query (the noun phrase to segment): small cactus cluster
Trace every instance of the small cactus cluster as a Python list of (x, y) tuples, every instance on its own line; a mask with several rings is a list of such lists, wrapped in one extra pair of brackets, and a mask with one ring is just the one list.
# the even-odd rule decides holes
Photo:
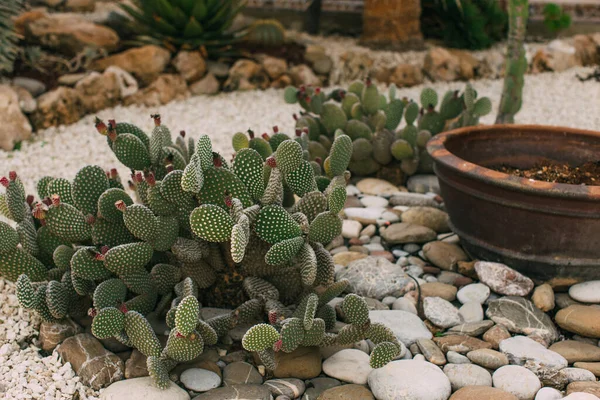
[[(326, 159), (331, 149), (332, 140), (339, 135), (348, 135), (352, 141), (352, 156), (348, 168), (354, 175), (365, 176), (376, 174), (385, 166), (399, 167), (405, 175), (411, 175), (417, 172), (432, 173), (432, 161), (425, 149), (427, 141), (433, 136), (445, 130), (479, 124), (479, 118), (491, 112), (491, 101), (485, 97), (477, 99), (477, 92), (468, 83), (463, 93), (459, 95), (458, 91), (448, 91), (442, 99), (438, 110), (436, 110), (439, 100), (438, 95), (432, 88), (425, 88), (420, 95), (420, 105), (405, 98), (400, 99), (396, 97), (396, 86), (390, 86), (388, 96), (381, 94), (376, 86), (368, 78), (365, 82), (357, 81), (351, 84), (347, 90), (337, 89), (326, 95), (320, 88), (306, 87), (287, 87), (284, 93), (284, 98), (287, 103), (294, 104), (298, 103), (304, 110), (300, 116), (295, 116), (297, 129), (308, 133), (310, 140), (308, 146), (311, 159)], [(405, 124), (402, 128), (398, 129), (404, 118)]]
[[(146, 354), (148, 370), (160, 388), (169, 386), (169, 372), (177, 363), (193, 360), (208, 346), (213, 345), (240, 323), (257, 323), (242, 340), (248, 351), (257, 351), (267, 368), (275, 368), (275, 352), (291, 352), (299, 346), (321, 346), (352, 343), (369, 337), (376, 345), (371, 364), (378, 367), (397, 356), (402, 348), (394, 335), (385, 326), (369, 322), (366, 301), (355, 295), (346, 296), (342, 308), (347, 324), (338, 334), (331, 333), (336, 321), (336, 311), (327, 303), (347, 289), (347, 281), (335, 282), (333, 259), (324, 246), (341, 233), (342, 221), (338, 215), (344, 206), (352, 142), (349, 136), (340, 134), (332, 141), (330, 155), (321, 163), (309, 161), (309, 137), (304, 131), (291, 138), (275, 129), (274, 135), (258, 138), (237, 134), (233, 140), (236, 153), (231, 164), (214, 151), (207, 135), (194, 141), (181, 133), (175, 140), (156, 114), (151, 135), (128, 123), (95, 121), (97, 130), (108, 138), (108, 144), (118, 159), (132, 171), (127, 192), (115, 170), (106, 172), (94, 164), (80, 169), (73, 180), (44, 176), (37, 185), (39, 201), (28, 195), (15, 172), (0, 180), (6, 191), (0, 197), (0, 213), (16, 223), (16, 228), (0, 221), (0, 275), (16, 282), (18, 298), (23, 307), (36, 310), (45, 321), (89, 315), (93, 318), (91, 332), (100, 339), (113, 338)], [(164, 319), (170, 331), (164, 348), (147, 317)], [(232, 312), (206, 320), (201, 317), (201, 306), (229, 307)]]

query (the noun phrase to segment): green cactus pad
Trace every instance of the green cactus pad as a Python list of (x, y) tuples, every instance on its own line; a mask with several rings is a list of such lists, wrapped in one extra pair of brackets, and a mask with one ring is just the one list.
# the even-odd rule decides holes
[(402, 160), (412, 158), (414, 155), (414, 149), (412, 145), (407, 141), (402, 139), (398, 139), (392, 144), (391, 151), (392, 155), (398, 160)]
[(236, 263), (241, 263), (244, 258), (250, 235), (249, 230), (249, 223), (247, 217), (243, 214), (243, 220), (247, 222), (243, 223), (239, 223), (234, 225), (232, 229), (231, 236), (231, 252), (232, 260)]
[(119, 161), (132, 170), (143, 170), (149, 168), (151, 164), (150, 154), (147, 147), (144, 144), (139, 138), (132, 134), (125, 133), (117, 136), (112, 146), (114, 153)]
[(286, 175), (297, 169), (302, 161), (303, 157), (302, 151), (302, 147), (295, 141), (290, 140), (282, 142), (278, 147), (274, 155), (276, 162), (278, 167), (284, 175)]
[(46, 275), (46, 267), (39, 261), (21, 248), (14, 248), (13, 250), (0, 254), (0, 275), (11, 281), (15, 281), (22, 274), (26, 274), (33, 282), (44, 280)]
[(0, 254), (5, 253), (12, 251), (16, 248), (19, 243), (19, 234), (11, 226), (4, 222), (0, 221)]
[(212, 242), (224, 242), (230, 240), (233, 227), (233, 221), (229, 214), (221, 207), (211, 204), (204, 204), (194, 209), (190, 216), (190, 224), (194, 233), (200, 238)]
[(135, 125), (130, 123), (118, 122), (115, 127), (115, 130), (118, 135), (126, 133), (132, 134), (140, 139), (148, 149), (149, 147), (149, 138), (145, 132)]
[(242, 132), (238, 132), (233, 135), (232, 140), (232, 146), (234, 150), (234, 151), (238, 152), (241, 150), (249, 147), (249, 140), (247, 136)]
[(93, 294), (93, 305), (98, 310), (108, 307), (119, 307), (125, 300), (127, 293), (127, 288), (123, 281), (117, 278), (113, 278), (104, 281), (97, 286)]
[(315, 253), (317, 260), (317, 274), (315, 280), (315, 285), (322, 285), (327, 286), (333, 283), (334, 279), (335, 265), (332, 258), (330, 253), (326, 250), (322, 244), (318, 243), (310, 243)]
[(300, 237), (296, 237), (290, 239), (284, 240), (280, 242), (273, 244), (265, 256), (265, 260), (267, 264), (272, 265), (280, 265), (285, 263), (291, 260), (300, 250), (304, 243), (304, 238)]
[(268, 243), (273, 244), (289, 239), (301, 236), (302, 232), (299, 226), (290, 215), (283, 207), (275, 205), (270, 205), (262, 208), (256, 222), (255, 230), (259, 237)]
[(234, 173), (243, 183), (254, 200), (258, 200), (264, 195), (265, 185), (263, 178), (263, 169), (264, 161), (259, 153), (252, 149), (242, 149), (237, 153), (232, 166), (232, 169)]
[(47, 286), (45, 295), (46, 295), (45, 301), (48, 309), (54, 318), (59, 319), (64, 318), (67, 314), (69, 306), (69, 296), (68, 292), (63, 284), (57, 281), (50, 281)]
[(365, 85), (361, 94), (361, 101), (363, 109), (365, 113), (370, 115), (375, 113), (379, 110), (380, 104), (380, 96), (376, 85), (372, 84)]
[(56, 179), (50, 176), (43, 176), (38, 182), (36, 186), (36, 190), (40, 198), (43, 199), (50, 196), (52, 194), (48, 192), (48, 186), (51, 181)]
[(202, 261), (192, 264), (184, 264), (182, 267), (182, 272), (185, 277), (190, 277), (197, 286), (202, 289), (207, 288), (214, 284), (217, 277), (213, 268), (204, 261)]
[(77, 172), (72, 184), (72, 195), (75, 206), (85, 215), (90, 214), (96, 216), (98, 209), (98, 199), (109, 187), (108, 179), (105, 172), (100, 166), (88, 165)]
[(29, 278), (26, 274), (21, 274), (18, 278), (16, 282), (16, 288), (17, 298), (20, 304), (25, 308), (30, 309), (35, 309), (38, 305), (38, 299), (36, 295), (35, 291)]
[(143, 242), (131, 243), (118, 246), (112, 248), (105, 254), (105, 267), (112, 272), (119, 275), (124, 275), (130, 272), (143, 268), (152, 259), (153, 250), (150, 244)]
[(347, 345), (355, 343), (363, 340), (365, 336), (366, 328), (362, 326), (351, 324), (349, 324), (342, 327), (339, 331), (336, 339), (336, 343), (340, 345)]
[[(319, 140), (321, 135), (321, 129), (316, 119), (309, 115), (304, 115), (299, 118), (296, 122), (295, 128), (298, 129), (303, 130), (306, 128), (308, 129), (309, 139), (312, 140)], [(277, 147), (274, 147), (272, 143), (271, 146), (275, 151)], [(274, 136), (270, 139), (273, 140)]]
[(97, 219), (92, 226), (92, 241), (95, 245), (100, 246), (105, 245), (111, 247), (118, 246), (118, 245), (135, 241), (135, 237), (128, 230), (123, 222), (110, 222), (104, 219)]
[(305, 333), (304, 338), (301, 343), (302, 346), (322, 346), (323, 342), (326, 332), (326, 325), (324, 319), (317, 318), (313, 320), (311, 328), (306, 330)]
[(317, 270), (317, 263), (316, 256), (313, 249), (309, 244), (305, 243), (298, 253), (298, 261), (300, 265), (300, 272), (302, 283), (307, 286), (312, 286), (316, 278)]
[(348, 294), (344, 299), (342, 305), (342, 309), (344, 313), (345, 317), (347, 323), (358, 325), (363, 325), (367, 323), (369, 319), (369, 310), (366, 301), (361, 297), (357, 295), (353, 294)]
[(294, 104), (298, 102), (298, 89), (292, 86), (289, 86), (285, 88), (284, 93), (284, 99), (286, 103), (290, 104)]
[(97, 315), (93, 318), (91, 328), (92, 334), (99, 339), (106, 339), (119, 335), (124, 329), (125, 314), (115, 307), (107, 307), (98, 311)]
[(326, 196), (322, 193), (318, 191), (306, 193), (292, 208), (292, 212), (300, 212), (304, 214), (308, 218), (309, 222), (313, 220), (316, 216), (327, 209), (328, 202)]
[(143, 294), (154, 293), (156, 290), (156, 288), (149, 272), (144, 269), (137, 269), (139, 270), (131, 271), (124, 275), (119, 276), (123, 282), (127, 287), (129, 291), (135, 294)]
[[(283, 133), (280, 132), (276, 133), (270, 138), (269, 143), (271, 147), (274, 152), (278, 149), (279, 145), (285, 141), (290, 140), (290, 137)], [(309, 131), (309, 135), (310, 137), (310, 133)]]
[(279, 297), (279, 292), (275, 286), (268, 282), (263, 279), (256, 277), (249, 277), (244, 279), (243, 287), (249, 297), (253, 299), (257, 299), (265, 301), (269, 299), (273, 300), (277, 300)]
[(110, 188), (102, 193), (98, 199), (97, 209), (100, 216), (110, 222), (121, 222), (123, 219), (123, 214), (115, 206), (116, 201), (123, 201), (127, 207), (133, 204), (133, 200), (131, 198), (124, 190), (116, 188)]
[[(303, 319), (303, 323), (305, 331), (311, 330), (315, 321), (315, 316), (318, 306), (319, 300), (317, 294), (310, 294), (306, 299), (306, 305), (304, 314)], [(324, 329), (324, 322), (323, 327)]]
[(353, 119), (348, 121), (344, 129), (344, 133), (348, 135), (352, 140), (355, 140), (361, 138), (368, 140), (371, 140), (373, 135), (372, 129), (365, 123), (359, 120)]
[(355, 104), (360, 103), (360, 99), (359, 98), (356, 94), (352, 93), (347, 93), (343, 99), (341, 103), (342, 110), (343, 110), (347, 117), (347, 118), (351, 118), (352, 116), (352, 109)]
[(199, 201), (203, 204), (214, 204), (226, 209), (225, 198), (225, 192), (229, 193), (231, 197), (237, 198), (243, 203), (244, 207), (248, 207), (254, 204), (251, 196), (243, 181), (230, 171), (223, 168), (212, 167), (204, 171), (204, 185), (202, 190), (198, 197)]
[(331, 177), (341, 175), (343, 175), (347, 168), (351, 158), (352, 152), (352, 141), (350, 137), (346, 135), (340, 135), (335, 139), (330, 152), (330, 163), (328, 175)]
[(370, 356), (370, 366), (375, 369), (380, 368), (384, 366), (388, 363), (394, 359), (399, 356), (400, 352), (399, 346), (393, 343), (387, 342), (377, 344), (374, 348)]
[(151, 356), (147, 358), (147, 368), (150, 376), (158, 388), (165, 390), (171, 385), (171, 381), (169, 376), (169, 372), (165, 365), (165, 361), (155, 356)]
[(197, 299), (192, 296), (187, 296), (178, 304), (175, 320), (175, 326), (177, 331), (184, 336), (191, 334), (195, 329), (199, 318), (200, 306)]
[(49, 197), (53, 195), (58, 195), (63, 203), (73, 204), (72, 191), (72, 186), (70, 182), (66, 179), (62, 178), (56, 178), (51, 181), (47, 186), (47, 190)]
[(249, 141), (249, 148), (250, 148), (258, 152), (265, 161), (271, 154), (272, 156), (273, 151), (270, 145), (266, 140), (261, 137), (255, 137)]
[(73, 255), (71, 259), (71, 266), (73, 274), (83, 279), (94, 280), (104, 280), (111, 276), (111, 272), (104, 267), (104, 262), (96, 259), (96, 255), (99, 254), (94, 247), (80, 247)]
[(46, 225), (50, 231), (62, 239), (71, 242), (82, 242), (91, 239), (91, 226), (87, 223), (83, 214), (70, 204), (61, 202), (60, 204), (51, 206), (49, 208), (45, 218)]
[(158, 232), (161, 233), (157, 235), (155, 239), (149, 242), (156, 251), (166, 251), (170, 249), (177, 239), (179, 232), (179, 224), (177, 218), (173, 216), (157, 216), (158, 224)]
[(329, 211), (337, 215), (342, 210), (345, 204), (347, 195), (345, 187), (341, 186), (335, 186), (328, 194), (327, 199)]
[(161, 346), (159, 341), (150, 324), (143, 315), (135, 311), (128, 311), (124, 316), (124, 328), (126, 333), (134, 347), (138, 349), (143, 354), (149, 357), (153, 356), (156, 357), (160, 356), (161, 350)]
[(320, 115), (320, 120), (324, 127), (327, 134), (331, 136), (335, 131), (339, 129), (343, 129), (346, 125), (348, 119), (344, 111), (337, 105), (333, 103), (327, 103), (323, 105)]
[(273, 326), (266, 324), (258, 324), (249, 329), (245, 334), (242, 340), (242, 345), (246, 351), (259, 351), (269, 349), (271, 349), (275, 343), (280, 339), (280, 334)]
[(176, 284), (180, 281), (182, 274), (180, 269), (172, 265), (160, 263), (153, 266), (151, 272), (151, 276), (155, 286), (157, 290), (160, 295), (165, 295), (171, 292)]
[(329, 302), (336, 297), (340, 295), (348, 288), (349, 283), (346, 279), (338, 281), (328, 286), (321, 292), (319, 292), (319, 305), (322, 306), (326, 305)]
[(215, 330), (206, 322), (202, 320), (199, 320), (195, 330), (201, 335), (205, 345), (211, 346), (216, 344), (218, 340), (218, 336)]
[(375, 344), (383, 343), (384, 342), (388, 342), (397, 343), (398, 339), (392, 330), (383, 324), (379, 323), (372, 323), (369, 327), (366, 334), (369, 339)]
[(314, 172), (309, 162), (304, 160), (303, 160), (295, 170), (285, 176), (285, 182), (295, 194), (301, 197), (310, 192), (317, 190), (317, 186), (314, 177)]
[(397, 99), (393, 99), (387, 104), (383, 110), (386, 116), (386, 121), (385, 128), (391, 131), (396, 130), (402, 120), (404, 108), (404, 104), (401, 100)]
[(305, 333), (302, 319), (296, 318), (290, 318), (284, 321), (281, 331), (281, 339), (282, 341), (281, 350), (287, 353), (291, 352), (298, 348), (302, 342), (304, 338)]
[(408, 125), (412, 125), (417, 118), (419, 113), (419, 107), (417, 103), (411, 101), (406, 107), (405, 112), (405, 118), (406, 122)]
[(202, 337), (199, 332), (194, 331), (189, 334), (182, 337), (178, 336), (178, 330), (173, 330), (170, 334), (164, 352), (168, 356), (178, 362), (185, 362), (193, 360), (201, 354), (204, 348), (204, 343)]
[(485, 116), (486, 115), (490, 113), (492, 108), (491, 100), (490, 99), (486, 97), (482, 97), (476, 101), (473, 107), (473, 113), (479, 117)]
[(37, 233), (32, 219), (29, 217), (22, 220), (22, 221), (17, 224), (16, 228), (22, 248), (30, 254), (35, 257), (39, 257), (39, 248), (37, 242)]
[(316, 216), (310, 225), (309, 238), (312, 241), (327, 244), (341, 233), (342, 221), (338, 215), (332, 212), (323, 212)]
[(438, 97), (437, 93), (434, 89), (430, 88), (424, 88), (421, 92), (420, 96), (420, 100), (422, 107), (426, 109), (431, 106), (432, 107), (436, 107), (438, 102)]
[(133, 204), (128, 206), (123, 213), (123, 220), (127, 228), (133, 235), (142, 240), (147, 241), (153, 240), (158, 235), (158, 220), (150, 208), (139, 204)]

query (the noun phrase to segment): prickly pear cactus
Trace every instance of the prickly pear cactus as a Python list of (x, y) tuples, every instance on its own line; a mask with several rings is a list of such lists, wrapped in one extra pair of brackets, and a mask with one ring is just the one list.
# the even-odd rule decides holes
[[(490, 112), (491, 104), (488, 98), (477, 99), (473, 89), (468, 84), (464, 94), (460, 95), (457, 91), (449, 91), (440, 99), (437, 93), (431, 88), (424, 88), (420, 96), (420, 105), (405, 98), (397, 98), (397, 88), (392, 84), (386, 97), (368, 78), (365, 82), (354, 82), (346, 89), (336, 89), (326, 96), (320, 88), (306, 87), (287, 87), (284, 93), (284, 98), (287, 103), (300, 105), (303, 109), (300, 116), (295, 116), (297, 130), (308, 134), (309, 159), (322, 163), (326, 173), (330, 166), (328, 157), (332, 149), (331, 140), (342, 134), (348, 135), (352, 143), (352, 154), (348, 169), (355, 175), (361, 176), (376, 175), (386, 175), (385, 171), (395, 167), (403, 172), (402, 176), (412, 175), (417, 172), (432, 173), (432, 162), (425, 149), (428, 139), (443, 131), (454, 128), (479, 124), (480, 117)], [(403, 118), (406, 123), (400, 128)]]
[[(82, 168), (72, 180), (47, 176), (37, 184), (39, 202), (26, 195), (22, 184), (14, 171), (0, 181), (7, 191), (0, 197), (0, 211), (17, 225), (0, 222), (0, 274), (16, 282), (18, 299), (23, 307), (37, 311), (44, 320), (52, 321), (88, 313), (92, 318), (91, 332), (100, 339), (112, 338), (147, 355), (149, 372), (158, 386), (165, 389), (170, 383), (169, 373), (178, 363), (193, 360), (208, 346), (212, 346), (238, 324), (256, 323), (243, 339), (245, 349), (257, 352), (267, 368), (276, 368), (275, 352), (290, 352), (300, 346), (324, 346), (369, 338), (378, 346), (371, 364), (378, 367), (398, 355), (401, 347), (393, 335), (369, 321), (365, 300), (350, 294), (344, 302), (347, 332), (331, 333), (336, 321), (336, 311), (326, 303), (345, 292), (347, 281), (335, 282), (333, 260), (324, 246), (341, 233), (342, 221), (339, 216), (346, 199), (345, 188), (352, 149), (352, 138), (340, 132), (330, 139), (331, 152), (322, 163), (309, 158), (310, 133), (300, 129), (291, 137), (274, 128), (273, 135), (236, 134), (232, 140), (237, 153), (231, 164), (213, 150), (208, 136), (186, 141), (183, 133), (174, 140), (158, 114), (153, 116), (155, 127), (149, 135), (130, 123), (96, 121), (97, 131), (108, 137), (108, 144), (117, 157), (133, 171), (128, 186), (134, 197), (124, 190), (116, 171), (105, 172), (95, 165)], [(146, 317), (164, 318), (169, 329), (165, 346)], [(201, 318), (202, 306), (228, 307), (232, 312), (207, 320)], [(375, 95), (365, 91), (365, 99)]]

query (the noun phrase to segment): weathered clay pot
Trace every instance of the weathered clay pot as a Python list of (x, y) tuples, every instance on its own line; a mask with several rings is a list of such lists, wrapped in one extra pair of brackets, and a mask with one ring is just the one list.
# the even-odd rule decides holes
[(451, 221), (452, 228), (460, 237), (465, 248), (474, 258), (502, 262), (524, 273), (537, 281), (548, 281), (555, 286), (564, 286), (580, 280), (600, 279), (600, 186), (589, 186), (551, 183), (512, 176), (486, 168), (501, 165), (528, 168), (543, 160), (552, 160), (576, 165), (600, 160), (600, 133), (568, 128), (520, 125), (492, 125), (458, 129), (435, 136), (426, 147), (433, 158), (442, 193)]

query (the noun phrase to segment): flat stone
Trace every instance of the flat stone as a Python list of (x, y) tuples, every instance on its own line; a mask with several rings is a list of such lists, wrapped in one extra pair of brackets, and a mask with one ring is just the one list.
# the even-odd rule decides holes
[(479, 261), (475, 263), (475, 270), (481, 282), (487, 285), (495, 292), (503, 295), (512, 296), (526, 296), (532, 290), (534, 285), (532, 280), (521, 274), (515, 270), (501, 263)]
[(476, 338), (464, 335), (449, 335), (451, 336), (440, 337), (436, 337), (433, 339), (443, 352), (454, 351), (458, 353), (465, 354), (471, 351), (486, 348), (491, 348), (491, 344), (483, 341)]
[(459, 314), (461, 321), (466, 322), (478, 322), (483, 321), (484, 317), (484, 312), (481, 304), (477, 302), (467, 302), (461, 306), (459, 310)]
[(504, 354), (500, 352), (490, 349), (479, 349), (467, 353), (467, 357), (474, 363), (483, 367), (493, 370), (495, 370), (505, 365), (508, 365), (509, 363), (508, 357)]
[(384, 208), (388, 206), (389, 202), (388, 200), (384, 198), (379, 196), (368, 195), (361, 198), (360, 197), (360, 202), (364, 207), (371, 208), (371, 207), (376, 208)]
[(558, 390), (550, 387), (542, 387), (537, 393), (535, 397), (535, 400), (559, 400), (563, 398), (563, 397), (562, 393)]
[(600, 382), (589, 382), (576, 382), (570, 383), (567, 387), (566, 391), (567, 395), (571, 395), (579, 392), (588, 393), (596, 396), (600, 396)]
[(350, 385), (345, 385), (328, 389), (319, 396), (318, 400), (374, 400), (373, 394), (365, 386), (354, 384), (348, 384)]
[(17, 144), (30, 138), (32, 131), (32, 127), (28, 119), (23, 113), (20, 106), (19, 95), (14, 89), (7, 85), (0, 85), (0, 124), (3, 128), (0, 134), (0, 149), (7, 151), (12, 151)]
[(507, 356), (511, 364), (522, 365), (529, 364), (542, 365), (546, 368), (558, 370), (567, 367), (568, 363), (566, 359), (556, 352), (552, 351), (535, 341), (525, 336), (516, 336), (503, 340), (500, 344), (500, 351)]
[(189, 400), (190, 397), (186, 391), (173, 383), (170, 383), (167, 389), (160, 389), (155, 384), (153, 378), (149, 377), (140, 377), (138, 378), (128, 379), (111, 384), (107, 389), (103, 390), (100, 396), (100, 400), (161, 400), (165, 399), (174, 400)]
[(220, 386), (221, 382), (221, 377), (217, 374), (215, 372), (199, 368), (189, 368), (182, 372), (180, 376), (180, 380), (187, 389), (197, 392), (206, 392)]
[(416, 343), (424, 356), (426, 360), (436, 365), (443, 365), (447, 363), (446, 357), (445, 357), (443, 352), (439, 348), (436, 343), (429, 339), (418, 339)]
[(407, 188), (410, 192), (422, 193), (433, 192), (431, 193), (441, 194), (439, 183), (437, 176), (433, 174), (417, 174), (409, 177), (406, 184)]
[(15, 77), (12, 81), (12, 85), (23, 88), (33, 96), (36, 97), (40, 95), (46, 91), (46, 85), (42, 82), (38, 80), (30, 78), (24, 77)]
[(124, 363), (117, 355), (105, 349), (99, 341), (89, 333), (81, 333), (68, 338), (57, 348), (57, 352), (64, 362), (70, 362), (74, 370), (84, 384), (96, 390), (109, 385), (114, 382), (121, 380), (124, 376)]
[(556, 306), (558, 309), (562, 309), (567, 307), (571, 305), (580, 304), (582, 303), (580, 303), (571, 298), (568, 294), (569, 293), (555, 293), (555, 302)]
[(347, 239), (358, 238), (362, 229), (362, 225), (360, 222), (353, 220), (344, 220), (342, 226), (342, 236)]
[(286, 378), (309, 379), (318, 376), (321, 372), (321, 354), (318, 347), (301, 347), (290, 353), (282, 352), (277, 352), (275, 357), (277, 366), (273, 373), (275, 378)]
[(468, 261), (469, 258), (459, 245), (440, 241), (433, 241), (424, 245), (422, 250), (426, 258), (437, 267), (447, 271), (452, 271), (456, 270), (458, 260), (459, 261)]
[(273, 398), (271, 393), (267, 387), (263, 385), (241, 384), (239, 385), (233, 385), (214, 389), (193, 398), (193, 400), (231, 400), (235, 399), (254, 400), (272, 400)]
[(598, 397), (590, 393), (576, 392), (564, 397), (563, 396), (563, 400), (596, 400), (599, 398)]
[(134, 349), (131, 355), (125, 362), (125, 378), (128, 379), (149, 376), (149, 373), (147, 367), (147, 357), (138, 350)]
[(540, 381), (534, 373), (523, 367), (514, 365), (508, 365), (502, 367), (495, 371), (492, 377), (494, 387), (498, 388), (514, 395), (520, 400), (533, 400), (536, 394), (541, 387)]
[(413, 301), (405, 297), (402, 297), (395, 300), (391, 308), (394, 310), (400, 310), (409, 312), (415, 315), (419, 315), (415, 305)]
[(263, 380), (262, 377), (256, 368), (252, 365), (242, 361), (234, 362), (226, 366), (223, 371), (223, 381), (225, 386), (229, 386), (239, 384), (262, 384)]
[(179, 51), (172, 61), (173, 65), (179, 74), (189, 83), (196, 82), (206, 74), (206, 64), (203, 57), (199, 51)]
[(421, 285), (421, 294), (423, 298), (430, 297), (439, 297), (447, 301), (453, 302), (456, 299), (457, 289), (455, 286), (439, 282), (429, 282)]
[(353, 261), (348, 264), (346, 268), (341, 269), (336, 275), (336, 280), (348, 279), (349, 283), (348, 291), (363, 296), (374, 298), (379, 300), (397, 291), (401, 291), (413, 282), (404, 272), (401, 266), (394, 264), (382, 257), (376, 257), (370, 256), (365, 258)]
[(220, 89), (220, 84), (217, 78), (211, 73), (207, 73), (204, 77), (196, 82), (192, 83), (189, 87), (190, 93), (193, 95), (213, 95), (218, 93)]
[(407, 223), (395, 223), (386, 228), (381, 235), (384, 240), (390, 245), (409, 243), (425, 243), (434, 240), (437, 236), (435, 232), (429, 228), (423, 226)]
[(444, 366), (443, 371), (450, 381), (452, 387), (452, 391), (456, 391), (464, 387), (471, 386), (492, 386), (492, 376), (487, 370), (477, 365), (471, 364), (448, 364)]
[(541, 311), (546, 312), (553, 310), (555, 307), (555, 301), (554, 292), (552, 288), (549, 284), (543, 284), (536, 287), (533, 294), (531, 299), (535, 306), (541, 310)]
[(579, 305), (572, 305), (562, 309), (555, 315), (555, 322), (562, 328), (570, 332), (578, 334), (587, 337), (600, 338), (600, 308), (591, 306)]
[(395, 206), (422, 207), (430, 207), (439, 208), (439, 203), (432, 197), (428, 195), (415, 193), (405, 192), (400, 192), (395, 194), (390, 197), (390, 205)]
[(323, 372), (329, 376), (345, 382), (363, 385), (367, 383), (368, 374), (373, 370), (369, 364), (369, 355), (362, 351), (354, 349), (346, 349), (338, 352), (325, 360), (323, 364)]
[(339, 380), (327, 377), (318, 377), (306, 381), (307, 388), (303, 396), (302, 395), (302, 400), (317, 400), (320, 394), (328, 389), (342, 385)]
[(353, 261), (363, 259), (369, 255), (363, 253), (357, 252), (343, 251), (333, 255), (334, 264), (339, 265), (346, 266)]
[(448, 351), (446, 354), (447, 361), (450, 363), (455, 364), (470, 364), (471, 362), (467, 357), (463, 355), (453, 351)]
[(600, 347), (586, 343), (573, 340), (565, 340), (553, 344), (549, 349), (563, 356), (571, 364), (578, 361), (589, 362), (593, 362), (600, 361)]
[(300, 398), (305, 391), (306, 386), (304, 382), (299, 379), (289, 378), (287, 379), (272, 379), (265, 382), (264, 386), (268, 387), (273, 396), (286, 396), (292, 399)]
[(372, 195), (388, 195), (399, 192), (398, 188), (387, 181), (381, 179), (371, 178), (365, 178), (357, 182), (356, 186), (363, 194)]
[(520, 400), (514, 395), (494, 387), (478, 386), (467, 386), (457, 391), (451, 396), (449, 400), (496, 400)]
[(477, 322), (473, 322), (461, 324), (450, 328), (447, 332), (451, 334), (466, 335), (476, 337), (480, 336), (494, 326), (493, 321), (487, 320)]
[(457, 293), (457, 299), (463, 304), (469, 302), (477, 302), (481, 304), (484, 304), (490, 295), (490, 288), (484, 284), (478, 283), (472, 283), (461, 288)]
[(591, 371), (581, 368), (571, 367), (569, 368), (565, 368), (561, 371), (566, 375), (568, 383), (584, 381), (591, 381), (596, 382), (596, 376)]
[(423, 305), (425, 316), (434, 324), (443, 328), (447, 328), (461, 324), (461, 319), (458, 310), (449, 302), (439, 297), (427, 297), (423, 299)]
[(504, 340), (511, 337), (511, 335), (505, 327), (501, 325), (495, 325), (484, 333), (483, 338), (485, 341), (491, 344), (492, 348), (497, 349), (499, 348), (499, 343)]
[(587, 370), (593, 373), (596, 377), (600, 377), (600, 362), (576, 362), (572, 365), (576, 368), (579, 368)]
[(512, 296), (508, 296), (495, 300), (489, 301), (486, 316), (496, 323), (504, 326), (510, 331), (516, 333), (521, 333), (527, 335), (536, 335), (542, 337), (549, 343), (554, 342), (558, 337), (558, 333), (550, 317), (532, 304), (529, 300), (521, 297)]
[(586, 303), (600, 303), (600, 280), (596, 280), (592, 281), (589, 281), (576, 284), (570, 287), (568, 292), (571, 298), (579, 302)]
[(400, 360), (388, 363), (386, 366), (375, 370), (369, 375), (368, 383), (373, 393), (378, 400), (445, 400), (451, 395), (451, 385), (449, 380), (443, 372), (435, 365), (424, 361), (412, 360)]
[(95, 61), (90, 65), (90, 69), (103, 71), (110, 66), (117, 66), (130, 73), (144, 84), (147, 85), (153, 82), (165, 69), (169, 62), (171, 57), (169, 51), (161, 47), (153, 45), (145, 45), (147, 46), (135, 47), (113, 55)]
[(382, 323), (392, 330), (396, 336), (404, 345), (409, 346), (416, 342), (416, 340), (422, 338), (427, 339), (431, 339), (433, 336), (419, 317), (409, 312), (398, 310), (380, 310), (375, 311), (370, 311), (369, 316), (372, 323)]
[(81, 327), (69, 318), (59, 321), (51, 322), (45, 321), (40, 324), (40, 334), (39, 338), (41, 343), (42, 350), (50, 352), (67, 338), (73, 336), (82, 332)]

